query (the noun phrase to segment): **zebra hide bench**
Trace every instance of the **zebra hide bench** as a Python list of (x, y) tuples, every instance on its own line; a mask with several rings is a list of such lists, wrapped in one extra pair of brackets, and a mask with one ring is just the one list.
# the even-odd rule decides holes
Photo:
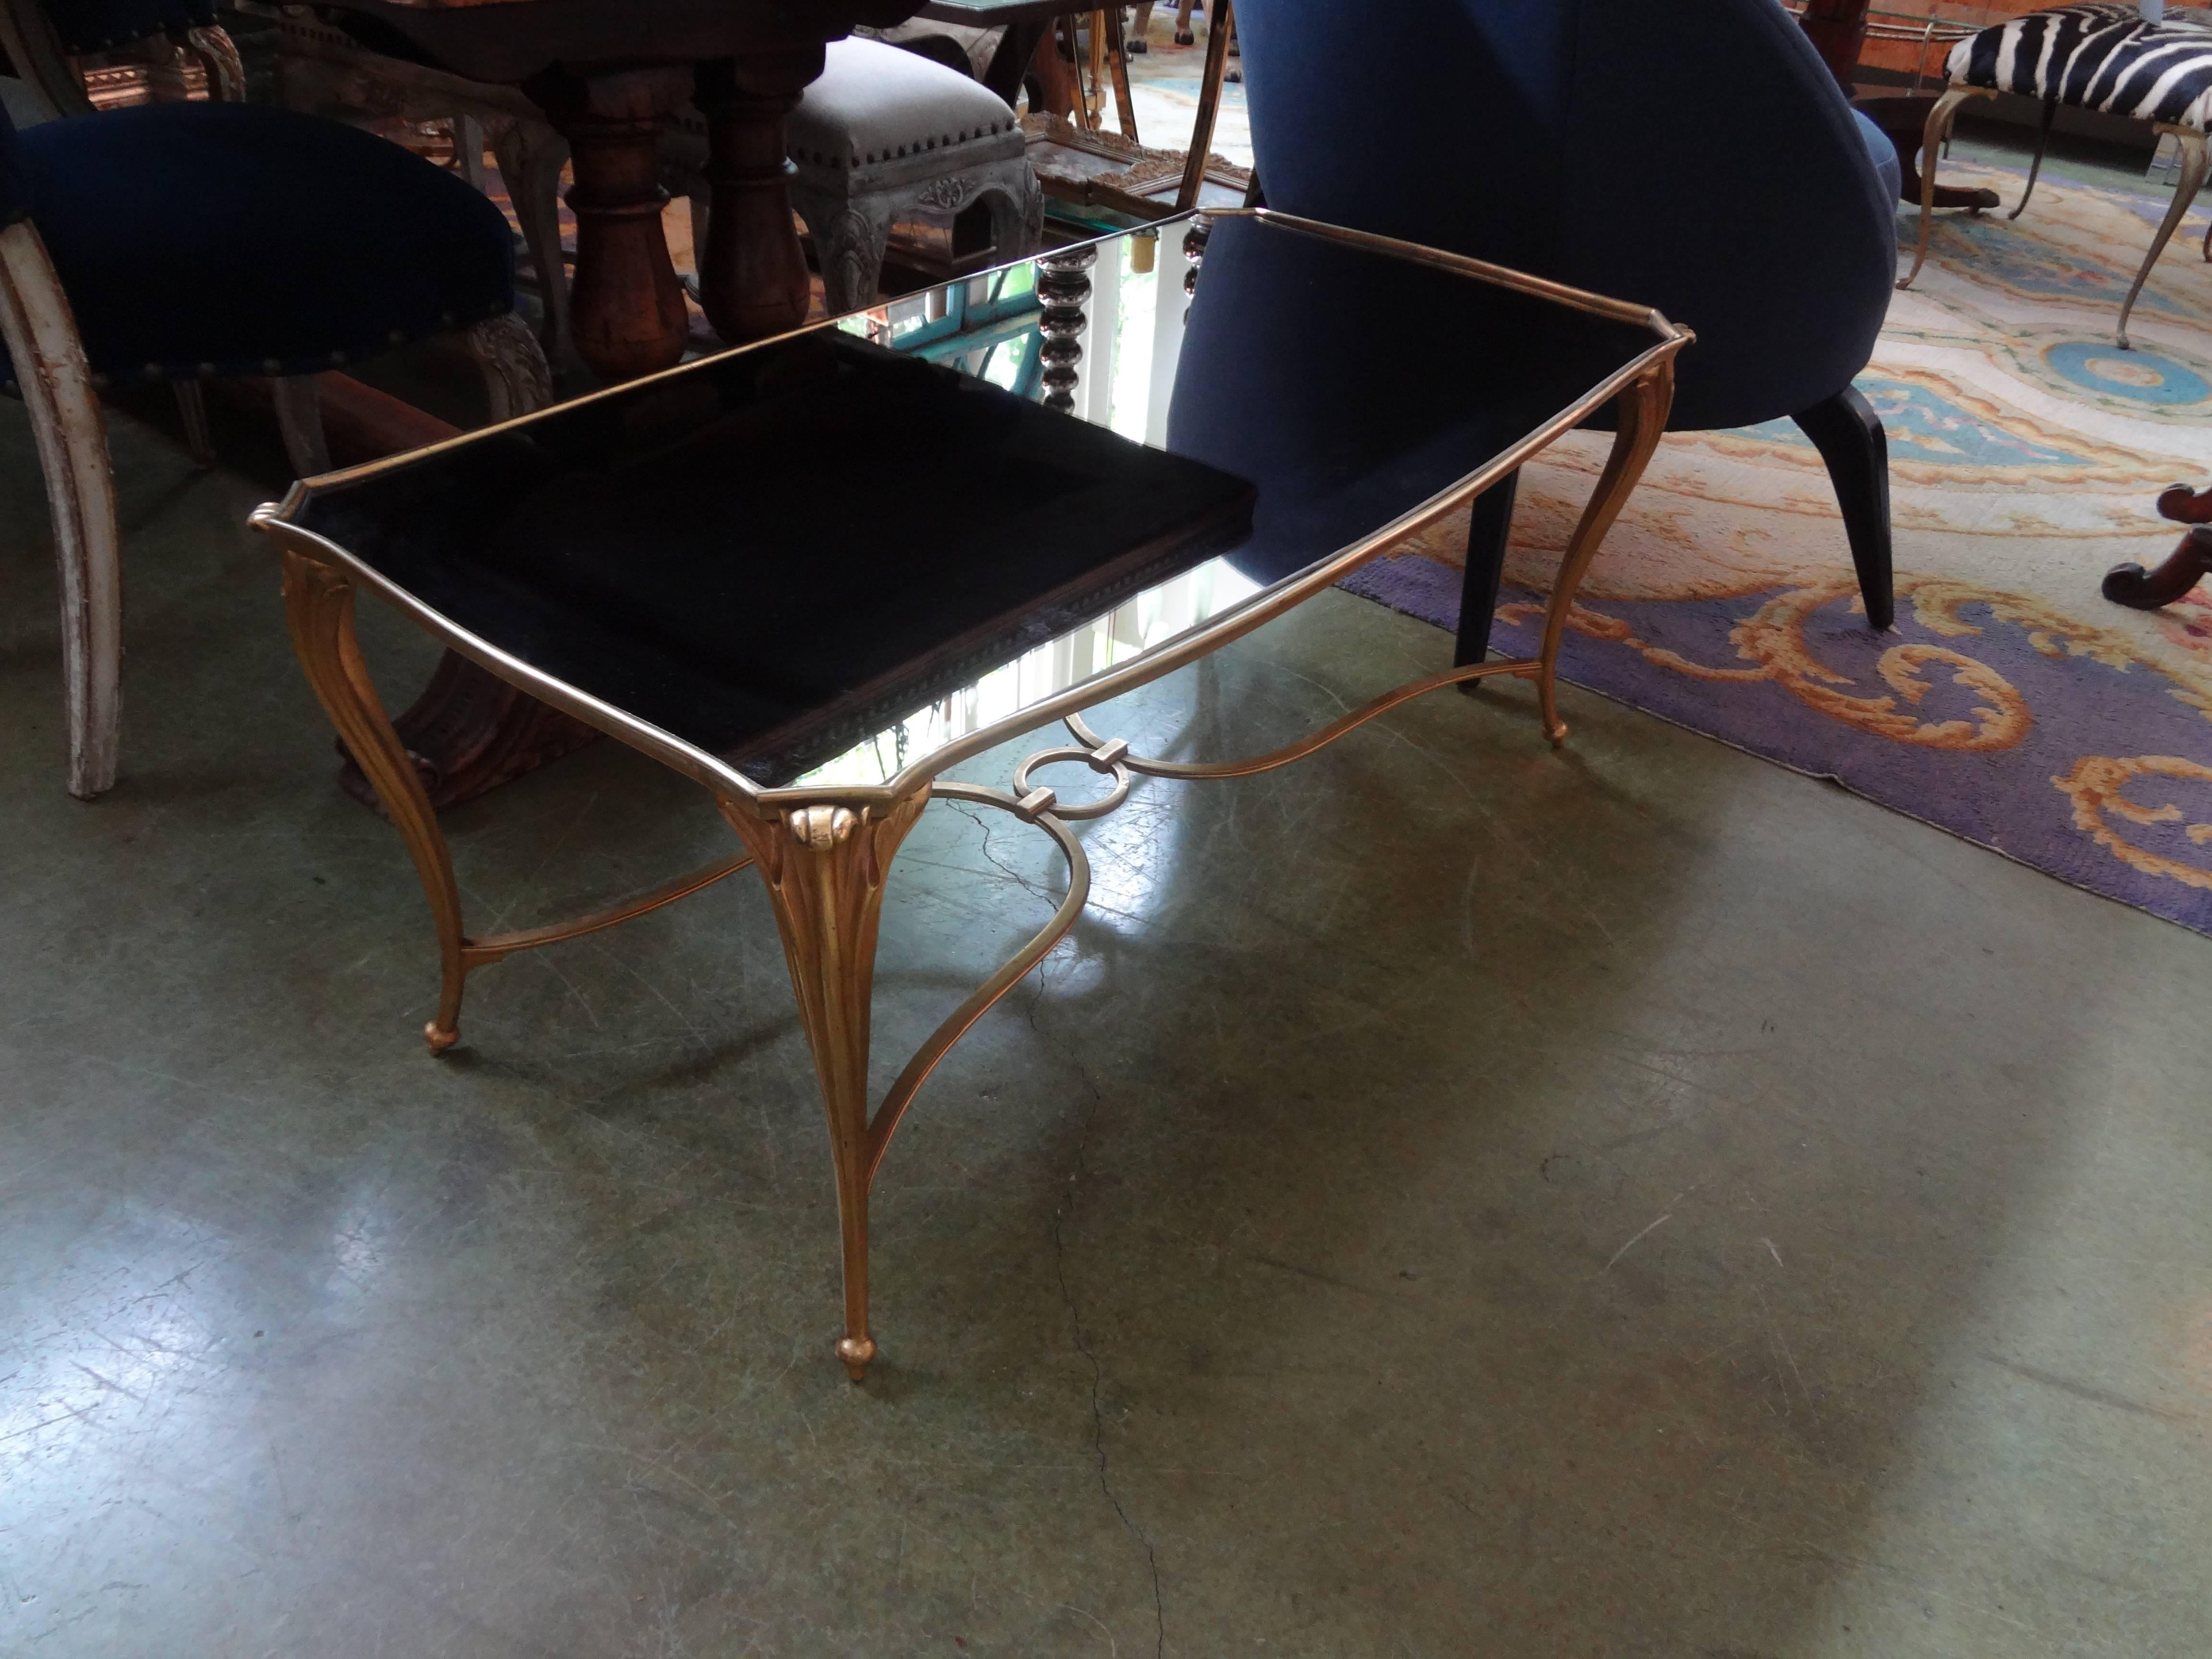
[[(1960, 107), (1970, 99), (2015, 92), (2043, 101), (2043, 118), (2034, 161), (2020, 204), (2008, 217), (2018, 218), (2034, 187), (2057, 110), (2062, 105), (2139, 119), (2178, 139), (2183, 161), (2172, 202), (2121, 309), (2117, 343), (2128, 348), (2127, 321), (2148, 275), (2184, 218), (2207, 176), (2207, 120), (2212, 118), (2212, 10), (2197, 8), (2171, 9), (2161, 22), (2145, 21), (2132, 0), (2094, 0), (2024, 15), (1960, 41), (1946, 59), (1947, 88), (1929, 114), (1923, 139), (1922, 205), (1917, 249), (1911, 272), (1898, 286), (1909, 287), (1925, 262), (1932, 230), (1935, 164)], [(2212, 260), (2212, 234), (2208, 234), (2204, 257)]]

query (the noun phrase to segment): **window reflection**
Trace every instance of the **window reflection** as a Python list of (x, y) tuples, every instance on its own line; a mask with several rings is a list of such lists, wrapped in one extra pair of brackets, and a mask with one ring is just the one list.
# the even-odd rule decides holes
[(799, 784), (871, 785), (887, 782), (910, 757), (932, 751), (1131, 659), (1215, 617), (1255, 592), (1259, 586), (1218, 558), (1138, 595), (1107, 615), (1045, 644), (908, 716), (802, 778)]
[[(1069, 632), (910, 715), (802, 778), (800, 783), (851, 786), (885, 783), (910, 760), (1002, 720), (1174, 638), (1247, 598), (1260, 586), (1217, 559), (1139, 595), (1103, 617)], [(1091, 278), (1076, 413), (1135, 441), (1160, 441), (1172, 386), (1185, 301), (1179, 276), (1163, 282), (1154, 258), (1139, 258), (1133, 238), (1102, 243)], [(1034, 262), (912, 295), (839, 322), (838, 327), (879, 344), (956, 368), (1032, 399), (1042, 398), (1040, 311)]]

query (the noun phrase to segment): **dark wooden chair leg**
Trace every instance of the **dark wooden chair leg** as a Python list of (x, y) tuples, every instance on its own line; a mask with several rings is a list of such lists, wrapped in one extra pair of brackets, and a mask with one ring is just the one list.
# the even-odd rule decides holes
[(1814, 444), (1826, 465), (1843, 515), (1869, 622), (1877, 630), (1889, 629), (1894, 618), (1890, 497), (1886, 434), (1878, 416), (1856, 386), (1848, 387), (1792, 417)]
[(2147, 571), (2143, 566), (2131, 562), (2114, 566), (2104, 578), (2101, 591), (2106, 599), (2137, 610), (2154, 610), (2170, 604), (2192, 590), (2204, 575), (2212, 573), (2212, 532), (2196, 528), (2183, 538), (2172, 555), (2154, 570)]
[[(1519, 476), (1516, 471), (1475, 499), (1472, 507), (1454, 666), (1478, 664), (1486, 658), (1510, 536)], [(1478, 681), (1463, 684), (1462, 690), (1473, 693), (1482, 683)]]

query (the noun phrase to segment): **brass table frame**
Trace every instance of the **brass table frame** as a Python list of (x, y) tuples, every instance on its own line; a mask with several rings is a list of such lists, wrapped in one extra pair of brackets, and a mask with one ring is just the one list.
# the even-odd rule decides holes
[[(868, 1318), (868, 1198), (873, 1177), (906, 1107), (951, 1046), (1060, 940), (1085, 907), (1088, 861), (1070, 823), (1105, 816), (1127, 800), (1135, 775), (1216, 780), (1256, 775), (1305, 757), (1401, 702), (1444, 687), (1500, 675), (1534, 680), (1545, 731), (1555, 746), (1567, 735), (1555, 699), (1557, 656), (1578, 581), (1642, 474), (1667, 424), (1676, 355), (1695, 337), (1656, 313), (1480, 262), (1257, 208), (1225, 214), (1430, 265), (1650, 331), (1652, 346), (1486, 465), (1337, 554), (1248, 597), (1216, 617), (1108, 671), (930, 752), (882, 785), (762, 787), (720, 759), (529, 665), (445, 617), (346, 550), (291, 521), (307, 500), (305, 483), (249, 520), (278, 544), (290, 637), (308, 681), (404, 839), (431, 905), (443, 966), (438, 1012), (424, 1032), (434, 1055), (453, 1045), (468, 974), (518, 952), (576, 938), (649, 912), (754, 865), (769, 890), (826, 1109), (842, 1235), (845, 1332), (836, 1350), (856, 1382), (876, 1352)], [(1089, 727), (1082, 713), (1205, 657), (1285, 613), (1512, 473), (1608, 401), (1616, 404), (1616, 441), (1560, 566), (1537, 656), (1452, 668), (1407, 683), (1287, 747), (1242, 761), (1200, 765), (1144, 758)], [(482, 938), (467, 933), (447, 844), (422, 785), (380, 701), (358, 649), (353, 623), (356, 592), (373, 590), (439, 640), (509, 683), (657, 759), (708, 789), (744, 852), (631, 899), (565, 923)], [(1048, 924), (952, 1012), (913, 1055), (879, 1105), (871, 1110), (867, 1089), (873, 971), (884, 884), (900, 845), (931, 799), (960, 800), (1003, 810), (1051, 836), (1068, 865), (1069, 891)], [(1012, 791), (942, 778), (951, 767), (1057, 718), (1076, 742), (1033, 753), (1014, 769)], [(1097, 800), (1066, 804), (1032, 778), (1037, 769), (1073, 762), (1113, 779)], [(414, 461), (428, 450), (325, 476), (321, 483), (356, 480)], [(506, 423), (520, 428), (558, 410)], [(595, 396), (623, 397), (638, 381)]]

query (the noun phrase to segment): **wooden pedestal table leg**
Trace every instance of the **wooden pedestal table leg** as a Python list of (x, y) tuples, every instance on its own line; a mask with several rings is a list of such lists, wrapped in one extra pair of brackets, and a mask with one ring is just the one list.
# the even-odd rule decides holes
[(2136, 609), (2153, 610), (2171, 603), (2193, 589), (2204, 574), (2212, 574), (2212, 528), (2202, 527), (2212, 525), (2212, 489), (2201, 494), (2179, 484), (2163, 492), (2156, 504), (2162, 518), (2195, 526), (2157, 570), (2148, 571), (2133, 562), (2113, 567), (2104, 579), (2101, 590), (2106, 599)]
[(1848, 98), (1852, 94), (1856, 70), (1867, 33), (1869, 0), (1808, 0), (1800, 18), (1801, 25)]
[(775, 913), (802, 1022), (814, 1058), (827, 1116), (841, 1218), (846, 1331), (836, 1349), (854, 1381), (860, 1381), (877, 1350), (868, 1324), (868, 1194), (891, 1122), (880, 1136), (872, 1133), (868, 1075), (872, 980), (884, 885), (892, 858), (930, 797), (927, 787), (885, 809), (817, 805), (761, 814), (737, 802), (722, 801), (721, 809), (761, 870)]
[(787, 180), (793, 169), (787, 154), (786, 120), (806, 84), (820, 74), (825, 59), (818, 46), (806, 52), (757, 56), (700, 66), (697, 72), (698, 102), (708, 125), (711, 202), (705, 247), (700, 251), (701, 302), (717, 333), (727, 343), (740, 343), (784, 333), (804, 324), (811, 307), (811, 282), (793, 222)]
[[(451, 650), (445, 653), (417, 699), (392, 723), (431, 808), (440, 811), (476, 797), (583, 747), (599, 735), (594, 728), (541, 702)], [(341, 744), (349, 758), (340, 775), (340, 786), (357, 801), (390, 814), (388, 798), (358, 764), (358, 750)]]
[(1662, 363), (1622, 391), (1615, 399), (1616, 435), (1607, 462), (1563, 559), (1547, 611), (1536, 677), (1543, 727), (1554, 747), (1563, 744), (1569, 731), (1558, 712), (1556, 692), (1557, 659), (1575, 595), (1589, 564), (1638, 482), (1665, 429), (1674, 392), (1672, 362)]
[[(1924, 194), (1919, 159), (1928, 114), (1936, 100), (1933, 96), (1908, 95), (1860, 99), (1854, 106), (1878, 126), (1894, 148), (1899, 164), (1899, 201), (1917, 205)], [(1936, 207), (1962, 208), (1978, 211), (1996, 210), (2002, 204), (1997, 191), (1983, 187), (1948, 186), (1935, 185), (1931, 201)]]
[(2131, 562), (2115, 566), (2104, 577), (2100, 591), (2106, 599), (2137, 610), (2154, 610), (2172, 603), (2193, 590), (2205, 575), (2212, 573), (2212, 531), (2197, 528), (2185, 536), (2167, 559), (2153, 571)]
[(672, 367), (683, 357), (688, 337), (688, 312), (670, 256), (660, 217), (668, 196), (659, 182), (658, 141), (666, 117), (692, 94), (691, 70), (665, 68), (575, 77), (555, 71), (532, 82), (526, 89), (569, 144), (575, 180), (567, 199), (578, 221), (577, 264), (570, 298), (570, 325), (576, 349), (587, 365), (605, 381), (618, 382)]

